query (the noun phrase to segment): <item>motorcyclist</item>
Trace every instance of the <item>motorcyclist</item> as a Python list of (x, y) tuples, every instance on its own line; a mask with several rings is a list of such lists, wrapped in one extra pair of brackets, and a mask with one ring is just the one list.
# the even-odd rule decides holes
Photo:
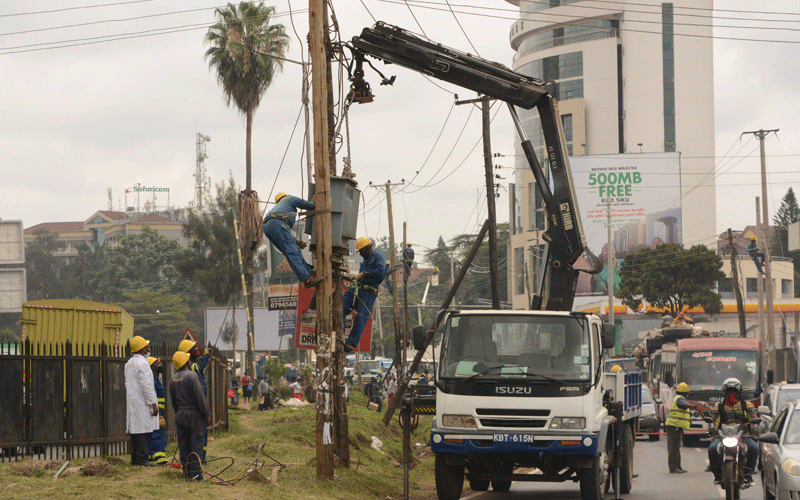
[[(729, 378), (724, 381), (722, 388), (724, 395), (724, 400), (717, 405), (716, 410), (717, 415), (716, 422), (716, 429), (723, 423), (741, 422), (744, 432), (742, 439), (743, 443), (747, 445), (747, 458), (745, 466), (745, 480), (749, 483), (753, 483), (752, 474), (757, 464), (759, 452), (759, 447), (755, 440), (748, 435), (751, 430), (749, 421), (757, 416), (754, 404), (741, 400), (742, 386), (740, 381), (735, 378)], [(714, 475), (715, 484), (720, 484), (722, 477), (722, 467), (720, 449), (720, 441), (717, 437), (710, 445), (708, 449), (708, 456), (711, 469)]]

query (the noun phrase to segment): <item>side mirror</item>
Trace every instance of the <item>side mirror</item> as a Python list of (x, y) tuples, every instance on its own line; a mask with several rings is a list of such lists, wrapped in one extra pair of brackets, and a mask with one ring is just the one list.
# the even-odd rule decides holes
[(616, 326), (610, 323), (603, 323), (601, 336), (602, 338), (602, 347), (605, 349), (610, 349), (615, 347), (616, 341)]
[(421, 325), (417, 325), (412, 330), (412, 339), (415, 350), (423, 350), (426, 348), (425, 341), (425, 327)]
[(768, 433), (761, 434), (758, 438), (759, 442), (764, 443), (773, 444), (777, 445), (779, 443), (779, 439), (778, 435), (774, 432), (766, 432)]

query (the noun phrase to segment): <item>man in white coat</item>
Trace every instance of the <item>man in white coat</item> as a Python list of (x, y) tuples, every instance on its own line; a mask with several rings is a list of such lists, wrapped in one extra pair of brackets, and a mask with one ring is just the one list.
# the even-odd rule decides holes
[(147, 357), (150, 352), (149, 342), (140, 336), (136, 336), (130, 341), (132, 356), (125, 366), (125, 381), (127, 400), (127, 408), (126, 419), (127, 431), (131, 437), (131, 465), (154, 466), (149, 460), (149, 450), (152, 431), (159, 428), (157, 398), (153, 382), (153, 377)]

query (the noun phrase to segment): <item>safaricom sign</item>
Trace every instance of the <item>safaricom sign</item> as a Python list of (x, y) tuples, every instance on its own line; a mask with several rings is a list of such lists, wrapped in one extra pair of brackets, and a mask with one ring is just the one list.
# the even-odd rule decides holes
[(151, 187), (135, 185), (133, 187), (134, 192), (169, 192), (169, 188), (163, 187)]

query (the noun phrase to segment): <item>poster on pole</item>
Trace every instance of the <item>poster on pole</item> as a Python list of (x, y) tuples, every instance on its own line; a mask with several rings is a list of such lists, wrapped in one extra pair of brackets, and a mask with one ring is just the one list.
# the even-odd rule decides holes
[[(620, 283), (618, 271), (625, 256), (646, 247), (654, 247), (664, 243), (682, 244), (682, 213), (680, 183), (680, 153), (649, 153), (643, 154), (580, 156), (571, 157), (570, 162), (588, 249), (607, 265), (608, 253), (608, 223), (610, 219), (612, 229), (611, 264), (614, 289), (618, 290)], [(608, 296), (608, 274), (605, 268), (599, 275), (580, 273), (575, 296)], [(592, 269), (592, 264), (584, 253), (573, 266), (579, 269)]]
[[(310, 288), (300, 287), (298, 302), (297, 316), (299, 320), (297, 323), (295, 339), (295, 348), (304, 349), (316, 349), (317, 345), (316, 332), (316, 311), (309, 310), (309, 306), (315, 290), (314, 288)], [(370, 352), (371, 348), (371, 331), (373, 314), (371, 314), (366, 324), (358, 346), (355, 350), (357, 352)], [(350, 330), (354, 313), (353, 311), (345, 321), (345, 336), (349, 335)]]

